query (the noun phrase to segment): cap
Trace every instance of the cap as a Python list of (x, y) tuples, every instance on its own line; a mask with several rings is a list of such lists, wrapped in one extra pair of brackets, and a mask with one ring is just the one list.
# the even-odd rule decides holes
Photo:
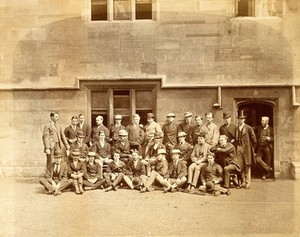
[(128, 134), (128, 132), (126, 130), (122, 129), (121, 129), (118, 134), (120, 136), (127, 136)]
[(169, 115), (168, 113), (166, 117), (175, 117), (177, 116), (173, 113), (169, 113)]
[(166, 150), (164, 149), (158, 149), (157, 154), (166, 154)]
[(177, 137), (184, 137), (188, 135), (183, 131), (181, 132), (179, 132)]
[(88, 156), (96, 157), (94, 156), (96, 156), (96, 152), (94, 152), (90, 151), (89, 153), (88, 151)]
[(122, 115), (118, 114), (117, 113), (114, 117), (115, 120), (122, 120)]
[(155, 117), (153, 113), (147, 113), (147, 118), (154, 118)]
[(172, 154), (181, 154), (181, 153), (180, 149), (172, 149)]
[(185, 112), (184, 115), (185, 118), (190, 117), (192, 117), (194, 115), (190, 112)]

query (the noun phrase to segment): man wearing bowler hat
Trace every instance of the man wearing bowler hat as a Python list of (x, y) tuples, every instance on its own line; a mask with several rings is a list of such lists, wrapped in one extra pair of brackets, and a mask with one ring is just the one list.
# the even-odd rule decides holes
[(54, 156), (54, 162), (49, 165), (46, 171), (46, 175), (39, 180), (40, 184), (42, 184), (45, 188), (46, 195), (47, 194), (52, 194), (55, 196), (60, 195), (62, 190), (66, 188), (72, 184), (72, 180), (68, 180), (67, 173), (68, 175), (68, 168), (66, 164), (67, 163), (62, 162), (63, 155), (63, 151), (59, 149), (55, 149), (53, 156)]
[(165, 124), (164, 125), (162, 130), (163, 130), (164, 137), (163, 139), (163, 143), (166, 147), (168, 155), (170, 152), (174, 147), (177, 142), (178, 127), (175, 123), (175, 119), (176, 115), (174, 113), (170, 113), (166, 115), (167, 119), (167, 123)]
[(231, 120), (232, 118), (230, 113), (225, 113), (224, 111), (223, 116), (224, 124), (220, 126), (219, 131), (220, 135), (226, 135), (230, 143), (234, 143), (235, 139), (235, 133), (237, 126), (233, 124)]
[(186, 138), (187, 134), (186, 133), (182, 131), (183, 132), (178, 132), (178, 145), (177, 143), (174, 147), (174, 149), (179, 149), (181, 152), (181, 159), (186, 161), (188, 166), (191, 164), (191, 159), (190, 159), (192, 151), (193, 151), (193, 146), (187, 142), (186, 143)]
[(178, 132), (185, 132), (186, 134), (185, 140), (190, 144), (193, 145), (192, 132), (194, 125), (193, 120), (192, 122), (193, 116), (194, 115), (190, 112), (185, 112), (184, 115), (184, 119), (185, 121), (180, 124), (178, 128)]
[(70, 145), (70, 153), (71, 151), (71, 154), (74, 149), (78, 149), (80, 151), (80, 155), (79, 159), (80, 161), (85, 162), (87, 157), (88, 151), (89, 150), (87, 145), (88, 144), (84, 143), (84, 138), (85, 140), (86, 136), (83, 132), (84, 131), (78, 130), (76, 136), (77, 138), (75, 142)]
[(238, 126), (236, 130), (236, 137), (235, 135), (236, 145), (237, 157), (242, 164), (242, 186), (246, 189), (250, 189), (251, 177), (251, 167), (252, 161), (256, 161), (255, 160), (254, 148), (257, 142), (255, 134), (253, 130), (249, 125), (245, 124), (245, 121), (246, 117), (244, 114), (244, 110), (240, 110), (239, 112), (238, 110)]

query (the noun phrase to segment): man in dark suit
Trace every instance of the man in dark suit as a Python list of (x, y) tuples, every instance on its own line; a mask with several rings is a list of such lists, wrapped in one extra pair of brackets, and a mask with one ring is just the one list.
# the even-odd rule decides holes
[(192, 120), (193, 118), (193, 114), (190, 112), (186, 112), (185, 111), (184, 116), (185, 121), (180, 124), (178, 128), (178, 132), (184, 132), (186, 133), (186, 137), (185, 138), (186, 142), (192, 145), (193, 145), (192, 132), (192, 130), (194, 126), (194, 124)]
[(54, 148), (59, 149), (65, 150), (64, 149), (66, 148), (67, 157), (69, 154), (69, 145), (62, 128), (61, 127), (57, 122), (59, 117), (59, 113), (57, 112), (52, 112), (51, 111), (50, 116), (51, 121), (44, 127), (42, 136), (44, 147), (44, 152), (46, 153), (47, 161), (47, 168), (53, 161)]
[(165, 192), (171, 191), (172, 192), (178, 191), (185, 184), (187, 180), (186, 175), (187, 177), (187, 162), (183, 160), (180, 160), (180, 153), (181, 153), (179, 149), (173, 149), (172, 152), (172, 160), (169, 164), (167, 173), (166, 177), (168, 182), (166, 187), (164, 189)]
[(186, 135), (188, 135), (184, 132), (178, 132), (178, 145), (177, 143), (174, 147), (174, 149), (179, 149), (181, 152), (181, 159), (186, 161), (188, 166), (192, 163), (190, 157), (191, 159), (191, 154), (193, 150), (193, 146), (187, 142), (186, 141)]
[(79, 123), (77, 125), (78, 129), (82, 131), (85, 136), (83, 140), (84, 143), (88, 145), (89, 145), (91, 133), (91, 130), (90, 125), (88, 125), (85, 121), (85, 115), (83, 114), (79, 114), (78, 119), (79, 117)]
[(89, 149), (87, 144), (85, 143), (84, 142), (84, 138), (86, 137), (82, 131), (80, 130), (79, 130), (76, 135), (77, 139), (74, 143), (71, 144), (70, 148), (70, 152), (71, 154), (74, 149), (78, 149), (80, 151), (80, 155), (79, 159), (81, 162), (85, 162), (86, 160)]
[(85, 163), (84, 163), (80, 161), (79, 162), (80, 152), (78, 149), (73, 149), (72, 153), (71, 154), (72, 161), (68, 163), (68, 174), (70, 178), (71, 180), (72, 178), (74, 189), (75, 187), (75, 193), (78, 194), (83, 194), (84, 190), (83, 189), (83, 176), (85, 172)]
[(167, 150), (168, 155), (170, 155), (171, 151), (174, 147), (177, 142), (177, 139), (178, 127), (175, 123), (175, 119), (176, 115), (173, 113), (169, 113), (167, 116), (167, 122), (162, 128), (164, 136), (163, 139), (163, 143), (165, 146)]
[(91, 133), (91, 138), (90, 145), (92, 146), (94, 142), (98, 141), (99, 139), (99, 132), (102, 131), (104, 132), (107, 139), (109, 139), (110, 133), (107, 127), (103, 125), (103, 116), (100, 115), (96, 117), (96, 122), (97, 126), (93, 127)]
[(242, 163), (243, 168), (242, 173), (242, 186), (246, 189), (250, 189), (251, 177), (251, 167), (252, 161), (256, 161), (255, 160), (254, 148), (256, 144), (256, 138), (255, 134), (253, 130), (249, 125), (245, 124), (245, 121), (246, 117), (243, 110), (241, 110), (238, 114), (238, 126), (236, 130), (236, 145), (237, 157)]
[(133, 149), (138, 149), (141, 155), (142, 149), (143, 151), (142, 146), (144, 142), (145, 136), (145, 134), (142, 123), (141, 125), (140, 122), (140, 117), (138, 114), (134, 114), (132, 117), (133, 122), (129, 125), (127, 126), (126, 130), (128, 133), (128, 139), (130, 144), (130, 148)]
[(166, 148), (162, 142), (163, 137), (163, 133), (159, 132), (155, 132), (154, 137), (154, 143), (148, 148), (146, 153), (145, 156), (146, 159), (155, 159), (157, 155), (158, 150), (161, 149), (166, 149)]
[(263, 168), (265, 173), (262, 177), (263, 180), (271, 176), (272, 170), (273, 172), (272, 165), (273, 144), (274, 137), (273, 133), (273, 129), (269, 126), (269, 117), (265, 116), (261, 118), (261, 121), (262, 127), (259, 129), (257, 139), (258, 143), (257, 144), (256, 161), (259, 165), (259, 166)]
[(126, 130), (123, 129), (119, 131), (119, 139), (115, 145), (113, 146), (112, 151), (118, 151), (120, 154), (120, 160), (124, 162), (126, 165), (130, 158), (130, 144), (128, 140), (128, 134)]
[(40, 184), (42, 184), (45, 188), (47, 194), (52, 194), (55, 196), (60, 195), (62, 190), (66, 188), (72, 184), (72, 180), (68, 180), (67, 175), (68, 168), (67, 167), (66, 163), (62, 162), (63, 152), (62, 150), (56, 149), (55, 150), (53, 155), (54, 159), (54, 162), (49, 165), (46, 171), (46, 175), (39, 180)]
[(102, 168), (103, 166), (103, 164), (110, 164), (108, 163), (112, 162), (111, 155), (111, 147), (109, 143), (107, 141), (106, 143), (105, 135), (104, 131), (100, 131), (99, 134), (99, 140), (93, 143), (92, 147), (90, 149), (95, 152), (96, 152), (96, 163), (99, 163)]
[(230, 113), (223, 113), (223, 116), (224, 124), (220, 126), (219, 131), (220, 135), (226, 135), (228, 139), (229, 142), (234, 143), (235, 139), (235, 134), (237, 126), (233, 124), (232, 125), (231, 118), (232, 120), (231, 115)]
[(72, 116), (71, 121), (71, 122), (70, 126), (66, 127), (64, 131), (64, 133), (68, 141), (68, 142), (70, 145), (76, 141), (76, 136), (78, 129), (77, 125), (78, 121), (78, 120), (77, 116)]
[(123, 118), (122, 115), (118, 114), (117, 113), (114, 117), (114, 124), (112, 124), (110, 125), (110, 129), (111, 143), (114, 144), (119, 140), (119, 132), (120, 130), (124, 130), (126, 129), (124, 125), (121, 124)]
[(198, 115), (196, 115), (195, 118), (195, 125), (192, 129), (192, 136), (193, 144), (191, 145), (196, 145), (198, 142), (198, 134), (200, 134), (201, 129), (203, 125), (203, 120), (202, 116)]

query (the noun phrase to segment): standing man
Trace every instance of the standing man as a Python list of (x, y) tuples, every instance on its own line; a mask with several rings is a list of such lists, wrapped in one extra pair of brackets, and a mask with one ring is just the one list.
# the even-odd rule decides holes
[(195, 118), (195, 125), (192, 129), (192, 135), (193, 145), (196, 145), (198, 142), (198, 134), (200, 134), (201, 129), (203, 125), (203, 119), (201, 115), (196, 115)]
[(263, 180), (271, 176), (271, 172), (273, 171), (272, 166), (273, 141), (274, 139), (273, 130), (269, 125), (269, 117), (265, 116), (261, 118), (261, 122), (262, 126), (259, 130), (257, 139), (258, 143), (257, 145), (256, 160), (259, 165), (259, 166), (263, 168), (265, 173), (262, 177)]
[(178, 130), (178, 132), (185, 132), (187, 134), (185, 138), (188, 143), (192, 145), (193, 145), (192, 132), (194, 125), (194, 123), (192, 121), (193, 117), (192, 119), (193, 114), (190, 112), (185, 112), (184, 115), (185, 121), (179, 125)]
[(83, 114), (79, 114), (78, 119), (79, 117), (79, 123), (77, 125), (78, 129), (82, 131), (85, 137), (84, 136), (83, 142), (88, 145), (89, 145), (90, 140), (91, 130), (90, 126), (85, 122), (85, 115)]
[(213, 116), (212, 112), (209, 112), (205, 114), (206, 119), (206, 123), (202, 126), (201, 131), (202, 133), (203, 131), (206, 135), (205, 136), (205, 140), (209, 145), (214, 146), (218, 143), (219, 134), (219, 130), (216, 124), (213, 123)]
[(66, 127), (64, 131), (65, 137), (67, 138), (68, 142), (70, 145), (76, 141), (76, 136), (78, 129), (77, 125), (78, 121), (78, 120), (77, 116), (72, 116), (71, 121), (71, 122), (70, 126)]
[(145, 138), (146, 142), (150, 139), (151, 135), (153, 135), (156, 133), (154, 132), (159, 132), (163, 133), (161, 128), (159, 124), (156, 122), (154, 120), (155, 117), (153, 113), (148, 113), (147, 116), (147, 120), (148, 124), (144, 126), (145, 132)]
[(44, 147), (44, 152), (46, 153), (47, 163), (47, 167), (52, 163), (53, 159), (54, 149), (65, 149), (66, 147), (67, 157), (69, 154), (69, 149), (70, 147), (64, 133), (62, 128), (61, 127), (57, 122), (59, 117), (59, 113), (57, 112), (52, 112), (51, 111), (50, 116), (51, 121), (44, 127), (42, 136)]
[(232, 125), (231, 118), (232, 120), (231, 115), (230, 113), (223, 113), (223, 117), (224, 123), (220, 128), (219, 131), (220, 135), (226, 135), (230, 143), (234, 143), (235, 139), (235, 133), (237, 126), (233, 124)]
[(252, 160), (255, 160), (254, 148), (256, 144), (256, 138), (255, 134), (253, 130), (249, 125), (245, 124), (245, 120), (246, 116), (244, 114), (244, 110), (240, 110), (238, 114), (238, 127), (236, 130), (236, 147), (237, 155), (238, 159), (242, 162), (243, 167), (242, 174), (242, 186), (246, 189), (250, 189), (251, 177), (251, 168)]
[(91, 139), (90, 144), (92, 146), (94, 142), (98, 141), (99, 137), (99, 132), (102, 131), (105, 133), (106, 138), (109, 138), (110, 133), (107, 127), (103, 125), (103, 116), (100, 115), (96, 117), (96, 124), (98, 125), (92, 128), (91, 137), (92, 141)]
[(176, 124), (175, 123), (175, 119), (176, 115), (174, 113), (170, 113), (166, 116), (167, 118), (167, 122), (163, 127), (163, 135), (164, 133), (163, 143), (165, 146), (167, 150), (167, 152), (170, 156), (171, 151), (174, 147), (177, 142), (177, 137), (178, 129)]
[(109, 143), (107, 141), (106, 143), (105, 135), (104, 131), (100, 131), (99, 134), (99, 139), (96, 143), (95, 141), (90, 149), (96, 153), (96, 157), (95, 160), (97, 164), (98, 162), (100, 166), (103, 167), (103, 164), (110, 164), (108, 163), (112, 162), (111, 155), (111, 147)]
[(139, 151), (141, 155), (142, 149), (142, 145), (144, 142), (144, 138), (145, 134), (143, 129), (143, 125), (141, 124), (140, 123), (140, 117), (138, 114), (134, 114), (132, 118), (133, 122), (129, 125), (128, 125), (126, 129), (128, 133), (128, 139), (130, 144), (130, 148), (139, 150)]
[(119, 132), (121, 129), (125, 130), (125, 125), (124, 127), (121, 123), (123, 118), (122, 115), (118, 114), (117, 113), (114, 117), (114, 124), (111, 124), (110, 128), (111, 142), (114, 145), (119, 139)]

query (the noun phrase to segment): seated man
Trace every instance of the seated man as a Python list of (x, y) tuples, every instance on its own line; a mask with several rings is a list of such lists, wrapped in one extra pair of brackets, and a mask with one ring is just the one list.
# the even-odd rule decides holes
[(234, 145), (228, 141), (228, 139), (226, 135), (222, 135), (219, 137), (219, 141), (218, 143), (215, 147), (211, 148), (211, 151), (215, 153), (216, 157), (216, 163), (218, 163), (224, 170), (224, 186), (225, 188), (229, 188), (230, 180), (230, 175), (232, 172), (236, 172), (240, 173), (242, 170), (242, 164), (237, 158)]
[(109, 128), (111, 139), (111, 143), (114, 144), (119, 140), (119, 132), (122, 128), (124, 130), (126, 129), (124, 125), (121, 124), (123, 118), (122, 115), (118, 114), (117, 113), (114, 117), (114, 124), (111, 124), (110, 126), (110, 130)]
[(128, 175), (129, 177), (132, 181), (134, 188), (137, 189), (141, 187), (146, 185), (146, 183), (148, 180), (148, 178), (146, 174), (146, 165), (141, 162), (138, 150), (133, 150), (131, 154), (132, 158), (133, 159), (129, 161), (127, 165), (128, 169)]
[(213, 153), (209, 153), (207, 157), (208, 163), (203, 169), (201, 173), (201, 180), (202, 184), (199, 188), (200, 191), (209, 193), (216, 196), (220, 195), (221, 193), (224, 194), (230, 195), (230, 191), (227, 189), (221, 187), (220, 184), (222, 181), (223, 174), (222, 167), (216, 163), (215, 162), (215, 156)]
[(179, 149), (173, 149), (172, 152), (172, 160), (169, 164), (168, 168), (167, 175), (166, 175), (168, 183), (167, 182), (167, 187), (164, 188), (165, 193), (169, 191), (174, 192), (180, 190), (180, 187), (185, 184), (187, 180), (186, 175), (187, 177), (187, 170), (186, 161), (178, 159), (180, 158), (180, 153), (181, 153)]
[(204, 133), (200, 133), (197, 140), (198, 142), (193, 149), (191, 156), (192, 164), (189, 166), (188, 171), (188, 186), (187, 190), (192, 192), (194, 191), (199, 179), (200, 173), (203, 168), (207, 163), (207, 154), (210, 148), (210, 145), (205, 142), (205, 135)]
[(87, 144), (85, 143), (84, 142), (85, 135), (84, 134), (81, 130), (79, 130), (76, 135), (77, 136), (77, 140), (73, 143), (70, 146), (70, 153), (71, 151), (71, 154), (74, 149), (78, 149), (80, 151), (80, 155), (79, 159), (81, 162), (85, 162), (87, 157), (88, 151), (89, 150)]
[(75, 193), (78, 194), (83, 194), (84, 192), (82, 185), (83, 185), (83, 176), (85, 169), (85, 165), (83, 162), (79, 161), (80, 153), (81, 152), (77, 149), (74, 149), (71, 154), (72, 162), (69, 162), (68, 167), (68, 174), (71, 179), (72, 179), (74, 188), (75, 188)]
[(52, 194), (55, 196), (60, 195), (62, 190), (66, 188), (72, 184), (72, 180), (68, 180), (67, 175), (67, 173), (68, 169), (66, 164), (62, 163), (63, 151), (59, 149), (55, 149), (57, 150), (54, 150), (54, 162), (49, 165), (46, 171), (46, 175), (39, 180), (40, 184), (42, 184), (45, 188), (47, 194)]
[(126, 164), (130, 159), (130, 144), (128, 140), (128, 134), (126, 130), (123, 129), (119, 131), (119, 139), (114, 146), (112, 150), (114, 151), (118, 151), (120, 154), (120, 160), (124, 162)]
[(101, 167), (103, 167), (103, 164), (110, 164), (108, 163), (112, 162), (111, 155), (111, 147), (109, 143), (107, 142), (106, 141), (106, 136), (104, 131), (100, 131), (99, 134), (99, 140), (93, 143), (91, 150), (95, 152), (96, 153), (96, 157), (95, 161), (100, 164)]
[(168, 169), (168, 163), (166, 159), (166, 150), (164, 149), (159, 149), (157, 153), (158, 153), (156, 159), (152, 161), (149, 161), (149, 164), (154, 166), (154, 170), (151, 171), (150, 176), (145, 186), (141, 191), (142, 193), (148, 191), (152, 191), (151, 186), (155, 180), (159, 183), (165, 187), (169, 186), (168, 185), (168, 180), (167, 182), (166, 177)]
[(109, 164), (107, 168), (107, 172), (104, 173), (104, 177), (107, 185), (108, 187), (103, 191), (108, 191), (112, 190), (117, 191), (117, 187), (119, 183), (123, 180), (124, 180), (127, 185), (132, 189), (134, 188), (131, 179), (126, 175), (124, 175), (128, 173), (127, 168), (125, 163), (120, 160), (120, 153), (117, 151), (115, 151), (113, 156), (114, 160), (110, 163)]
[(150, 146), (145, 155), (146, 160), (147, 159), (151, 159), (156, 158), (157, 154), (157, 151), (160, 149), (166, 149), (166, 147), (162, 144), (163, 134), (164, 133), (159, 132), (155, 132), (154, 137), (154, 143)]
[(186, 143), (186, 138), (187, 134), (184, 132), (179, 132), (177, 138), (178, 136), (178, 145), (177, 143), (174, 147), (174, 149), (179, 149), (181, 152), (181, 159), (185, 160), (187, 163), (187, 165), (190, 165), (191, 163), (191, 159), (190, 159), (192, 151), (193, 151), (193, 146), (187, 142)]
[(99, 165), (100, 164), (95, 162), (96, 153), (94, 152), (89, 152), (88, 155), (88, 160), (86, 164), (86, 167), (83, 178), (84, 176), (83, 184), (85, 188), (85, 190), (93, 190), (99, 188), (105, 183), (105, 179), (103, 178), (102, 177), (102, 167)]

